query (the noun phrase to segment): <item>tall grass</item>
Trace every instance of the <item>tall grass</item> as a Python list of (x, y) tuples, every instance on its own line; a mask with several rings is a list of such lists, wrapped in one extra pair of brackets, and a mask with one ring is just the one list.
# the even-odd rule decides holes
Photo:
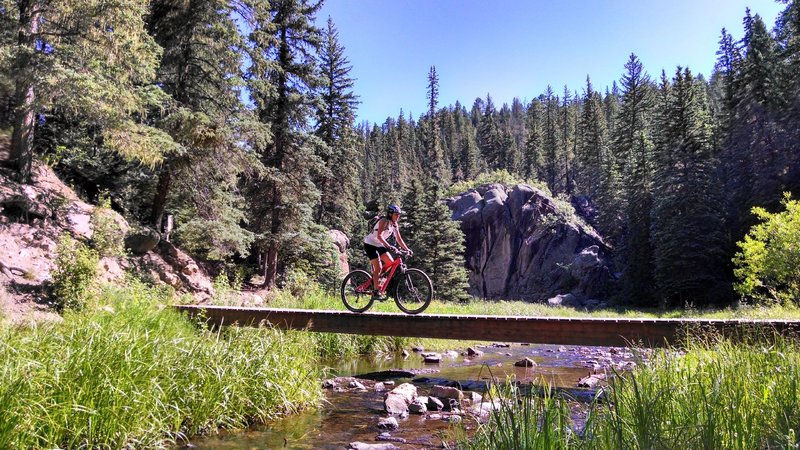
[(543, 395), (533, 394), (530, 389), (524, 392), (517, 386), (509, 383), (501, 388), (494, 386), (489, 391), (488, 400), (497, 402), (498, 408), (490, 414), (488, 422), (481, 425), (477, 434), (471, 439), (464, 435), (456, 448), (465, 450), (476, 449), (511, 450), (528, 449), (535, 450), (575, 448), (581, 444), (580, 438), (572, 431), (571, 410), (567, 400), (554, 394), (550, 389), (544, 389)]
[(636, 371), (631, 377), (616, 377), (608, 390), (610, 408), (597, 410), (600, 416), (592, 433), (603, 448), (659, 448), (748, 449), (797, 448), (796, 434), (800, 425), (800, 391), (797, 384), (800, 379), (800, 349), (795, 341), (777, 338), (771, 345), (735, 344), (725, 341), (712, 343), (694, 342), (683, 356), (665, 351), (657, 354), (648, 366)]
[[(516, 406), (501, 409), (489, 424), (482, 426), (474, 437), (459, 443), (459, 448), (480, 449), (510, 448), (519, 449), (560, 448), (625, 449), (800, 449), (797, 433), (800, 426), (800, 347), (796, 341), (774, 337), (771, 344), (694, 341), (685, 354), (672, 351), (659, 352), (633, 372), (615, 377), (606, 390), (605, 402), (592, 404), (582, 439), (570, 431), (569, 414), (563, 410), (565, 404), (550, 398), (512, 402)], [(538, 434), (536, 440), (530, 437), (531, 433)], [(547, 437), (546, 447), (541, 441)]]
[(124, 290), (107, 291), (99, 297), (98, 307), (82, 312), (67, 313), (62, 323), (45, 323), (32, 328), (0, 328), (0, 448), (158, 448), (183, 437), (223, 427), (241, 427), (319, 404), (322, 394), (318, 385), (320, 374), (314, 353), (307, 350), (313, 343), (306, 332), (286, 333), (268, 329), (230, 328), (217, 332), (204, 330), (170, 309), (159, 306), (161, 299), (151, 290), (135, 283)]

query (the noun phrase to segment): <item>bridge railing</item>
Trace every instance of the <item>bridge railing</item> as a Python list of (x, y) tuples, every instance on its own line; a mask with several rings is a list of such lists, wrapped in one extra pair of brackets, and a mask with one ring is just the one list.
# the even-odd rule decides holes
[(268, 325), (276, 328), (350, 334), (527, 343), (573, 345), (661, 347), (667, 345), (679, 345), (687, 335), (701, 332), (733, 338), (767, 338), (778, 334), (800, 334), (800, 321), (785, 320), (705, 319), (668, 319), (586, 318), (450, 315), (425, 314), (412, 316), (398, 313), (368, 313), (358, 314), (342, 311), (180, 305), (173, 308), (204, 319), (212, 326), (233, 325), (253, 326)]

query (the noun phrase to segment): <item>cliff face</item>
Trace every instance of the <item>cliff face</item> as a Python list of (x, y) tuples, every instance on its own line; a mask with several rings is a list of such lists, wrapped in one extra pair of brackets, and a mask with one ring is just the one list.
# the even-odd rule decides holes
[(472, 295), (494, 299), (520, 299), (532, 301), (544, 301), (559, 295), (572, 294), (578, 301), (602, 298), (612, 276), (606, 257), (608, 247), (594, 230), (577, 218), (559, 211), (558, 204), (541, 190), (524, 184), (509, 187), (490, 183), (447, 200), (453, 219), (459, 221), (466, 238), (466, 261)]

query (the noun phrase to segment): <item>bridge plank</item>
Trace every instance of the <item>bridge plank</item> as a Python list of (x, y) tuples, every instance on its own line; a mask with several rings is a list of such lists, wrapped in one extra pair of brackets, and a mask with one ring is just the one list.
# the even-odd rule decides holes
[(625, 346), (632, 344), (649, 347), (679, 344), (681, 337), (689, 330), (704, 329), (713, 330), (729, 337), (754, 332), (799, 333), (800, 321), (776, 320), (740, 320), (591, 318), (442, 315), (428, 314), (415, 316), (397, 313), (369, 313), (358, 314), (342, 311), (179, 305), (173, 307), (192, 316), (203, 317), (212, 326), (231, 325), (258, 326), (262, 324), (278, 328), (349, 334), (436, 338), (462, 340), (572, 345)]

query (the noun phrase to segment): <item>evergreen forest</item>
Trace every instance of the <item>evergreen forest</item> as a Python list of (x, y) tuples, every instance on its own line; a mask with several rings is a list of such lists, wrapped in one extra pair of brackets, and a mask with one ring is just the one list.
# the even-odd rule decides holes
[(613, 262), (619, 276), (614, 299), (637, 306), (725, 305), (739, 300), (734, 274), (737, 245), (759, 221), (753, 207), (779, 212), (787, 196), (800, 196), (800, 0), (783, 0), (786, 6), (775, 24), (766, 24), (758, 14), (745, 10), (740, 41), (721, 29), (715, 69), (708, 77), (681, 66), (650, 75), (636, 54), (619, 63), (621, 78), (610, 87), (597, 87), (588, 76), (585, 85), (548, 87), (543, 93), (518, 93), (532, 101), (496, 105), (489, 92), (465, 104), (439, 105), (439, 75), (434, 65), (426, 75), (427, 112), (415, 118), (400, 111), (382, 123), (355, 123), (359, 99), (345, 47), (340, 43), (334, 18), (318, 18), (322, 3), (304, 0), (3, 0), (0, 5), (0, 147), (7, 148), (6, 162), (23, 182), (30, 181), (34, 159), (46, 162), (88, 202), (106, 201), (132, 223), (158, 228), (167, 212), (175, 217), (175, 244), (230, 273), (244, 273), (268, 289), (302, 273), (332, 287), (339, 273), (327, 230), (340, 229), (351, 238), (351, 264), (365, 264), (359, 244), (370, 217), (392, 202), (404, 206), (404, 238), (419, 255), (415, 263), (432, 275), (443, 299), (466, 300), (462, 233), (443, 202), (453, 189), (497, 174), (547, 187), (553, 196), (588, 205), (586, 217), (613, 249)]

